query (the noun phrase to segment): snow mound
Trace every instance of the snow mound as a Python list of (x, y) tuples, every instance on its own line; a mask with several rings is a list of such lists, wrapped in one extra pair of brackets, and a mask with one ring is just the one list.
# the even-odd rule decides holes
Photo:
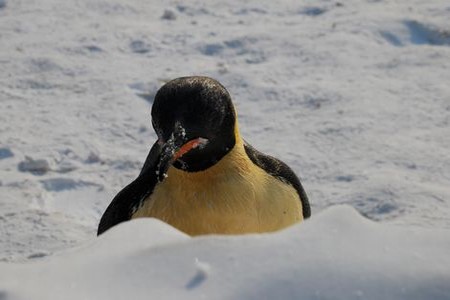
[(138, 252), (143, 249), (150, 249), (168, 245), (188, 240), (189, 236), (179, 231), (166, 223), (154, 218), (141, 218), (126, 222), (112, 228), (94, 240), (91, 245), (85, 246), (84, 252), (92, 254), (97, 253), (102, 256), (106, 252), (109, 257), (117, 255), (122, 256), (126, 253)]
[(0, 279), (3, 297), (7, 299), (125, 299), (132, 295), (134, 299), (359, 299), (447, 299), (450, 292), (450, 259), (446, 252), (450, 246), (450, 232), (444, 229), (438, 230), (381, 224), (365, 219), (349, 206), (336, 206), (325, 210), (315, 218), (277, 233), (239, 236), (207, 236), (190, 238), (166, 224), (154, 219), (134, 220), (115, 227), (103, 235), (80, 248), (38, 262), (21, 265), (15, 264), (0, 264)]
[(18, 169), (23, 172), (30, 172), (37, 175), (41, 175), (46, 173), (51, 169), (49, 160), (43, 159), (34, 159), (30, 157), (26, 156), (24, 161), (20, 162), (18, 166)]

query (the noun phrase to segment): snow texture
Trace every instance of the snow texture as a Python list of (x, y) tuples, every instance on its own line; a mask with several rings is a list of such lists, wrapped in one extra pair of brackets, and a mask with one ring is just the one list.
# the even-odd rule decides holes
[(129, 299), (251, 299), (449, 299), (450, 291), (450, 258), (447, 254), (450, 243), (449, 230), (412, 229), (375, 223), (361, 216), (350, 206), (336, 206), (316, 215), (312, 220), (277, 233), (228, 237), (214, 236), (191, 238), (156, 219), (135, 220), (114, 228), (97, 239), (93, 239), (83, 246), (61, 255), (31, 264), (1, 264), (0, 281), (8, 299)]
[[(371, 0), (327, 1), (161, 1), (56, 1), (0, 1), (0, 263), (0, 299), (109, 299), (132, 294), (137, 300), (151, 294), (156, 298), (218, 298), (267, 299), (271, 298), (356, 299), (449, 299), (449, 279), (450, 179), (450, 7), (448, 1), (393, 1)], [(191, 239), (152, 219), (122, 225), (104, 237), (94, 238), (100, 216), (116, 193), (137, 176), (156, 135), (151, 127), (150, 110), (156, 90), (168, 80), (185, 75), (213, 76), (227, 87), (236, 105), (242, 136), (259, 150), (284, 160), (299, 175), (312, 203), (312, 220), (276, 234), (235, 237), (206, 237)], [(343, 203), (356, 209), (360, 216), (350, 208), (332, 208)]]

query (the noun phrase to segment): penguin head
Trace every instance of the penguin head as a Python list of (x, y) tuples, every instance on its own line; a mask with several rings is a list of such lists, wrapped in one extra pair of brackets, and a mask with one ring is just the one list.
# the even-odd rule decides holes
[(157, 167), (159, 180), (162, 181), (166, 175), (168, 168), (172, 165), (176, 168), (189, 172), (196, 172), (204, 170), (214, 165), (233, 148), (236, 142), (236, 114), (229, 93), (220, 83), (213, 79), (206, 77), (183, 77), (172, 80), (160, 88), (155, 97), (152, 109), (152, 124), (158, 136), (158, 143), (161, 148), (161, 153)]

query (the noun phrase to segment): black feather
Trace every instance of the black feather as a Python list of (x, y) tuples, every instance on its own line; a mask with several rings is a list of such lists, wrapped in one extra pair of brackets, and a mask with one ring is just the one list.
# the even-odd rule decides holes
[(161, 149), (158, 143), (155, 143), (151, 149), (144, 164), (139, 176), (116, 195), (106, 210), (101, 219), (98, 228), (97, 235), (101, 234), (110, 228), (120, 223), (131, 219), (134, 209), (137, 209), (152, 192), (157, 182), (156, 166), (160, 153)]

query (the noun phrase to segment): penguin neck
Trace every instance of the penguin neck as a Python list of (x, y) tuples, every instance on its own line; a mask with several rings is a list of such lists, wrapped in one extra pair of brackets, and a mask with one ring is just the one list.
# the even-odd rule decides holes
[(245, 152), (242, 141), (238, 143), (236, 143), (232, 150), (229, 151), (222, 159), (212, 166), (204, 170), (195, 172), (188, 172), (171, 166), (167, 172), (168, 177), (166, 180), (170, 181), (174, 180), (191, 181), (212, 181), (229, 175), (233, 173), (241, 174), (248, 172), (249, 168), (248, 167), (249, 160)]
[(251, 162), (245, 151), (244, 144), (239, 132), (237, 120), (236, 119), (235, 128), (235, 144), (233, 148), (215, 164), (208, 168), (207, 169), (195, 172), (188, 172), (171, 166), (167, 172), (168, 177), (166, 180), (170, 181), (174, 180), (179, 181), (179, 180), (196, 181), (211, 181), (231, 175), (242, 174), (248, 173), (250, 170), (250, 166)]

